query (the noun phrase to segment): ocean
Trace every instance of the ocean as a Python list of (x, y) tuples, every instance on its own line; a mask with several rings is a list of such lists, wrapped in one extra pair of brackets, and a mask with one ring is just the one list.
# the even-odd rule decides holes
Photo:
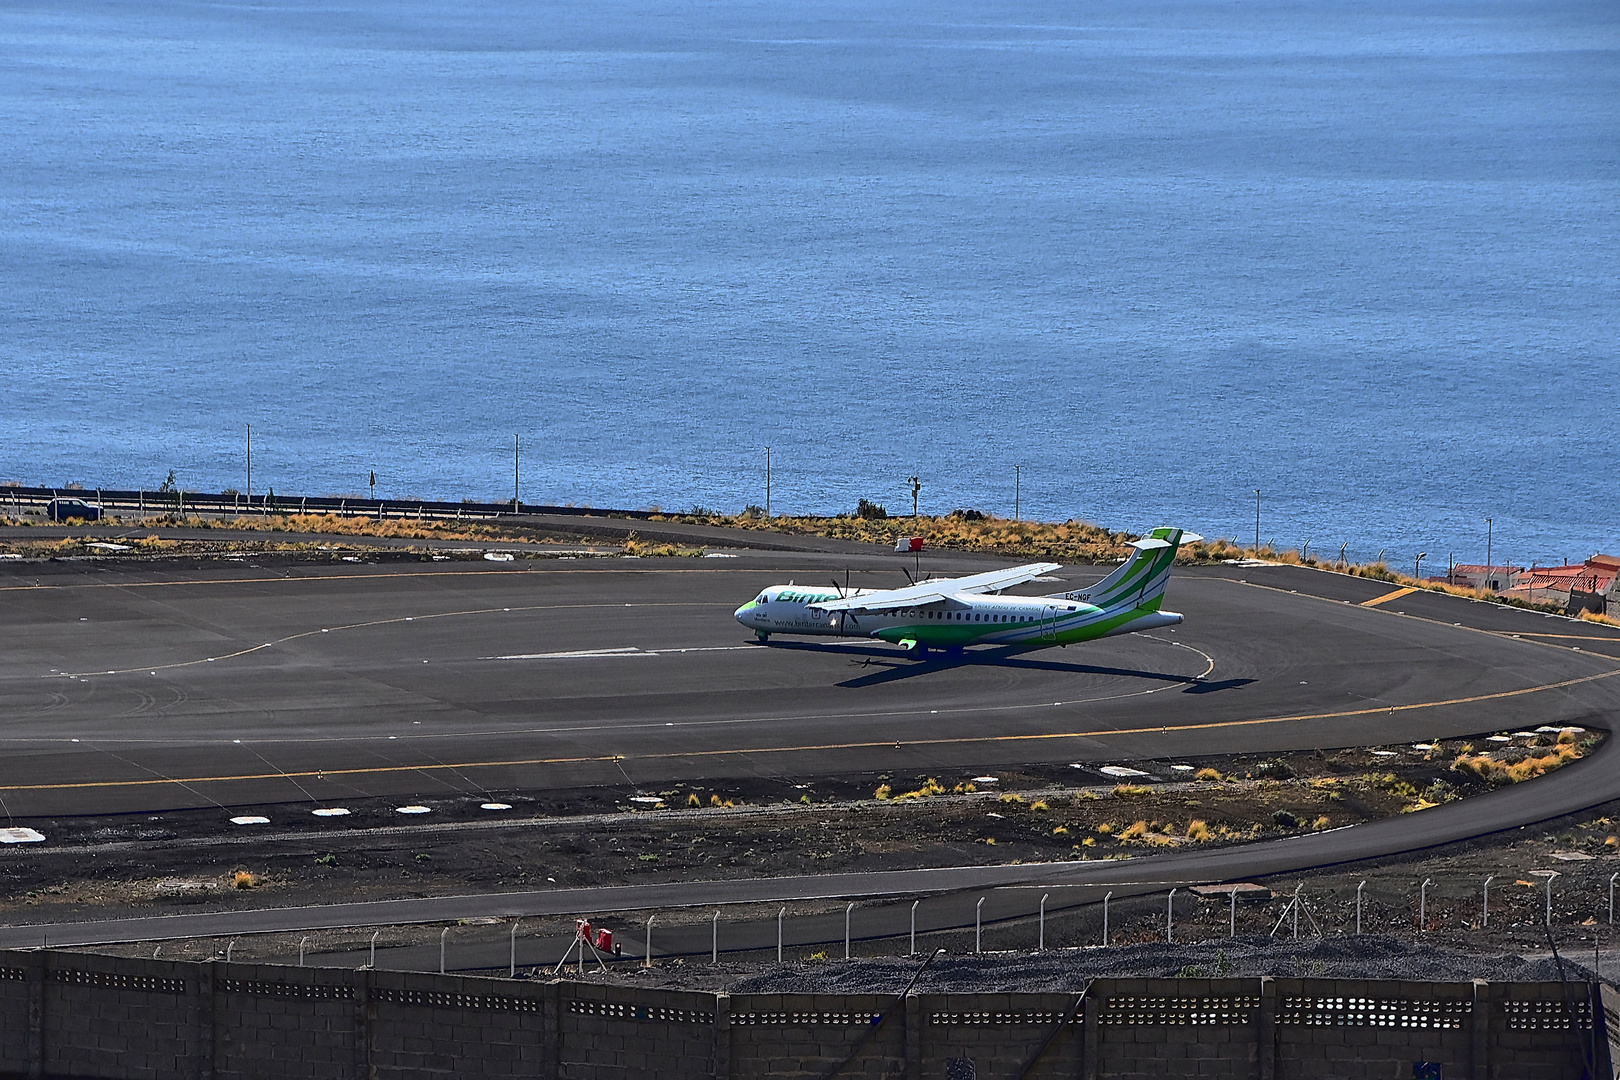
[(253, 426), (253, 488), (305, 494), (364, 493), (372, 470), (385, 497), (510, 498), (515, 435), (525, 501), (678, 510), (763, 504), (769, 445), (774, 512), (847, 512), (862, 497), (907, 512), (915, 474), (924, 512), (964, 508), (1141, 530), (1161, 523), (1252, 541), (1258, 493), (1263, 542), (1370, 559), (1482, 562), (1489, 517), (1497, 560), (1554, 562), (1620, 547), (1615, 511), (1620, 313), (1620, 8), (1611, 3), (1258, 0), (802, 2), (224, 2), (21, 0), (0, 8), (0, 481), (155, 488), (171, 469), (192, 490), (244, 486), (244, 428)]

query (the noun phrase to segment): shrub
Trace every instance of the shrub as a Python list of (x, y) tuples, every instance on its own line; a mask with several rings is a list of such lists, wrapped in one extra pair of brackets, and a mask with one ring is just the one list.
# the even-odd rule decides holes
[(1033, 811), (1045, 811), (1049, 809), (1048, 803), (1044, 800), (1038, 800), (1030, 805), (1030, 809)]
[(1201, 819), (1194, 819), (1187, 825), (1186, 835), (1189, 840), (1200, 843), (1209, 840), (1211, 834), (1206, 822)]
[(1010, 792), (1001, 795), (998, 801), (1002, 804), (1007, 805), (1024, 804), (1024, 798), (1016, 793)]
[(1129, 826), (1119, 834), (1119, 840), (1124, 841), (1141, 840), (1148, 832), (1148, 826), (1146, 820), (1138, 820)]
[(1095, 831), (1103, 835), (1112, 835), (1117, 827), (1111, 823), (1103, 823), (1096, 826)]
[(1114, 798), (1131, 798), (1143, 796), (1149, 794), (1151, 789), (1145, 786), (1127, 785), (1118, 785), (1111, 791)]
[(884, 506), (874, 503), (867, 499), (861, 498), (858, 503), (855, 516), (859, 519), (866, 520), (876, 520), (887, 519), (889, 515)]
[(711, 794), (709, 801), (709, 806), (714, 807), (720, 807), (722, 804), (722, 800), (718, 794)]
[(1280, 759), (1271, 759), (1260, 763), (1253, 769), (1253, 775), (1258, 778), (1267, 779), (1286, 780), (1294, 777), (1294, 772), (1288, 764)]
[(232, 884), (234, 888), (243, 890), (255, 888), (259, 883), (259, 877), (246, 870), (236, 870), (232, 877)]
[(889, 800), (892, 795), (892, 789), (891, 785), (887, 783), (883, 783), (874, 791), (874, 797), (879, 800)]
[(1058, 825), (1053, 830), (1053, 835), (1060, 836), (1064, 836), (1069, 835), (1070, 830), (1064, 825)]
[(942, 784), (935, 777), (930, 777), (917, 789), (894, 797), (898, 799), (918, 799), (932, 797), (943, 794), (946, 790)]
[(1326, 815), (1319, 815), (1312, 823), (1311, 827), (1315, 830), (1320, 830), (1327, 829), (1331, 823), (1330, 818)]
[(697, 808), (702, 806), (702, 799), (695, 793), (690, 793), (686, 801), (686, 805), (690, 808)]
[(319, 865), (330, 867), (335, 867), (338, 863), (337, 857), (331, 853), (326, 853), (317, 857), (314, 861)]
[(1289, 810), (1283, 809), (1279, 809), (1272, 814), (1273, 823), (1283, 828), (1294, 828), (1298, 826), (1299, 822), (1297, 816)]
[(1225, 779), (1222, 774), (1216, 769), (1211, 767), (1206, 767), (1198, 770), (1195, 775), (1194, 780), (1202, 782), (1220, 782)]

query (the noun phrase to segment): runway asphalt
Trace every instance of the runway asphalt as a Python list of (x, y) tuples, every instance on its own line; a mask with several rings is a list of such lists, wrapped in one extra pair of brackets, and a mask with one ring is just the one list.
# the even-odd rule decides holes
[[(857, 587), (902, 583), (893, 558), (797, 552), (720, 559), (590, 560), (504, 564), (308, 565), (270, 559), (193, 567), (114, 563), (0, 563), (0, 716), (5, 718), (0, 796), (16, 824), (30, 817), (219, 806), (279, 804), (278, 816), (374, 795), (426, 798), (602, 784), (633, 791), (683, 779), (768, 775), (788, 779), (879, 770), (957, 775), (1030, 762), (1093, 761), (1392, 743), (1561, 723), (1609, 729), (1620, 705), (1620, 634), (1609, 628), (1292, 567), (1178, 569), (1166, 601), (1188, 619), (1172, 630), (1023, 655), (976, 653), (961, 661), (910, 661), (888, 646), (826, 639), (754, 645), (729, 613), (765, 584), (850, 578)], [(1177, 882), (1220, 882), (1420, 849), (1620, 800), (1620, 751), (1610, 744), (1551, 778), (1385, 822), (1275, 842), (1110, 863), (947, 869), (864, 876), (571, 890), (196, 916), (53, 928), (52, 943), (206, 936), (343, 925), (936, 892), (926, 925), (960, 925), (960, 890), (1027, 883), (1063, 889), (1062, 906), (1093, 901), (1104, 886), (1143, 892)], [(987, 903), (986, 920), (1029, 914), (1029, 890), (1003, 890)], [(1020, 591), (1047, 592), (1099, 578), (1101, 568), (1076, 568)], [(0, 947), (40, 943), (43, 927), (0, 931)], [(973, 572), (986, 560), (941, 558), (935, 573)], [(826, 941), (826, 926), (796, 931)]]
[[(727, 558), (312, 566), (271, 560), (176, 570), (138, 564), (0, 564), (0, 717), (5, 717), (0, 795), (12, 817), (142, 812), (187, 807), (285, 804), (287, 814), (371, 796), (484, 798), (502, 791), (610, 785), (628, 793), (679, 780), (763, 775), (794, 778), (876, 771), (974, 772), (1026, 762), (1095, 761), (1411, 741), (1547, 723), (1601, 724), (1620, 698), (1619, 664), (1593, 650), (1620, 652), (1620, 634), (1587, 624), (1419, 593), (1365, 609), (1387, 584), (1290, 568), (1178, 569), (1166, 601), (1188, 621), (1169, 630), (1020, 655), (985, 649), (962, 659), (907, 660), (895, 647), (856, 639), (776, 639), (762, 648), (731, 617), (732, 609), (771, 582), (821, 583), (850, 569), (855, 586), (904, 582), (892, 558), (772, 553)], [(1046, 592), (1096, 579), (1102, 571), (1088, 566), (1023, 590)], [(978, 570), (983, 560), (940, 560), (938, 573)]]

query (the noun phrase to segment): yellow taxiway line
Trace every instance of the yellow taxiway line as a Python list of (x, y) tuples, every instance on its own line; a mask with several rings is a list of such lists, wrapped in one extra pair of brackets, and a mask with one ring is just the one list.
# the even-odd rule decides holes
[(1360, 607), (1369, 608), (1379, 606), (1385, 603), (1418, 591), (1416, 587), (1403, 587), (1361, 603)]
[[(858, 742), (657, 753), (632, 756), (605, 754), (568, 757), (496, 760), (380, 766), (228, 775), (0, 786), (0, 792), (75, 790), (239, 782), (244, 781), (317, 778), (480, 769), (703, 758), (732, 758), (753, 755), (890, 748), (897, 745), (892, 739)], [(1319, 713), (1225, 721), (1202, 724), (1165, 725), (1086, 731), (913, 740), (906, 744), (913, 747), (998, 744), (1223, 729), (1407, 712), (1504, 699), (1575, 686), (1620, 675), (1620, 667), (1605, 672), (1520, 689), (1435, 701)]]

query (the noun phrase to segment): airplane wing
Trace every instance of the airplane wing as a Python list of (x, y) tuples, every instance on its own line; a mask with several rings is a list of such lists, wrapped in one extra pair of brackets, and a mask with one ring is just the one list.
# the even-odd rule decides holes
[(863, 595), (809, 604), (808, 608), (821, 611), (876, 611), (915, 607), (944, 600), (953, 595), (965, 593), (983, 593), (1001, 590), (1026, 582), (1061, 568), (1062, 564), (1035, 563), (959, 578), (930, 580), (904, 588), (871, 592)]

